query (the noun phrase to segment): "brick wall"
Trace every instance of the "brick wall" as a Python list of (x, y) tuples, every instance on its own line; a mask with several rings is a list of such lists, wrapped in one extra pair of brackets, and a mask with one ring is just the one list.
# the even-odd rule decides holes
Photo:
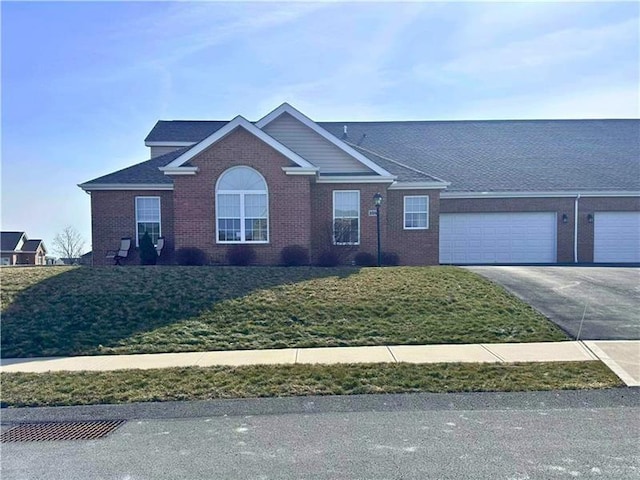
[(173, 191), (92, 191), (91, 196), (92, 236), (92, 248), (94, 265), (112, 265), (114, 261), (105, 259), (106, 251), (119, 249), (121, 237), (132, 237), (132, 249), (123, 264), (140, 264), (135, 247), (136, 226), (135, 215), (135, 196), (160, 196), (161, 210), (161, 232), (166, 240), (165, 249), (160, 260), (160, 263), (170, 258), (174, 243), (174, 226)]
[(242, 128), (238, 129), (192, 159), (189, 163), (199, 168), (198, 174), (191, 176), (174, 176), (175, 247), (197, 247), (204, 250), (213, 262), (226, 263), (226, 255), (230, 245), (216, 243), (215, 197), (216, 180), (229, 168), (241, 165), (253, 168), (263, 176), (267, 184), (269, 201), (269, 244), (251, 244), (256, 253), (258, 264), (279, 264), (282, 247), (295, 244), (310, 248), (310, 176), (285, 175), (281, 167), (293, 165), (290, 160)]

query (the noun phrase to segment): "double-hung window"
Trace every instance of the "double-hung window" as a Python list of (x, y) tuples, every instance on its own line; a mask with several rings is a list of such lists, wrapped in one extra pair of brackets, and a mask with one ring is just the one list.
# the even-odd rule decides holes
[(342, 245), (359, 244), (360, 236), (360, 191), (333, 191), (333, 240), (335, 245)]
[(428, 229), (429, 227), (428, 211), (429, 203), (429, 196), (404, 196), (404, 229)]
[(216, 188), (217, 243), (268, 243), (268, 195), (266, 181), (257, 171), (248, 167), (233, 167), (225, 172), (219, 179)]
[(160, 197), (148, 197), (135, 197), (136, 229), (136, 245), (139, 246), (140, 240), (145, 233), (149, 233), (154, 245), (157, 245), (158, 239), (161, 235), (161, 216)]

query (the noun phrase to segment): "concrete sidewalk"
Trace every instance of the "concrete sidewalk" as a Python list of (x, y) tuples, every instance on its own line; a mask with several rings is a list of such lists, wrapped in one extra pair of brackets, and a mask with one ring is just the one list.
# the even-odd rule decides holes
[(122, 355), (6, 359), (1, 360), (0, 372), (28, 372), (39, 373), (51, 371), (105, 371), (127, 369), (143, 369), (197, 366), (204, 367), (218, 365), (236, 366), (266, 364), (315, 364), (399, 362), (418, 363), (440, 363), (451, 362), (474, 363), (540, 362), (561, 361), (588, 361), (601, 359), (629, 386), (640, 386), (640, 341), (607, 341), (603, 342), (551, 342), (529, 343), (429, 345), (372, 346), (356, 347), (305, 348), (174, 353)]

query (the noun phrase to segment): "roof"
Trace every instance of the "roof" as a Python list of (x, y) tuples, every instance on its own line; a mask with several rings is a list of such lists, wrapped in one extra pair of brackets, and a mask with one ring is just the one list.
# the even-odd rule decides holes
[(6, 231), (8, 232), (2, 231), (4, 232), (0, 232), (0, 249), (3, 251), (15, 251), (17, 245), (19, 241), (26, 232)]
[(110, 184), (151, 184), (158, 185), (160, 184), (173, 185), (173, 180), (158, 169), (164, 167), (190, 148), (187, 147), (162, 155), (153, 158), (143, 162), (83, 183), (81, 186), (101, 185)]
[[(402, 182), (442, 180), (451, 183), (448, 192), (509, 192), (528, 191), (545, 192), (568, 191), (640, 191), (640, 119), (605, 120), (505, 120), (471, 121), (331, 122), (317, 122), (321, 127), (394, 175)], [(228, 123), (223, 121), (159, 121), (147, 137), (146, 141), (163, 142), (199, 142)], [(86, 183), (138, 183), (171, 184), (171, 179), (157, 171), (186, 150), (182, 149)], [(348, 134), (343, 134), (346, 125)]]
[[(32, 240), (27, 240), (22, 247), (21, 251), (26, 252), (36, 252), (38, 248), (44, 242), (40, 239), (30, 239)], [(44, 249), (44, 244), (43, 247)]]

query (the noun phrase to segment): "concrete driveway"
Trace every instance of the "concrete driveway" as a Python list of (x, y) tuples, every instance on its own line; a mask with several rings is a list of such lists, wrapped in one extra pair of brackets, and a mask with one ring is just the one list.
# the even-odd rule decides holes
[(556, 266), (534, 267), (506, 266), (471, 266), (466, 268), (499, 284), (535, 308), (567, 332), (575, 340), (579, 332), (579, 340), (640, 340), (640, 268), (614, 267), (590, 267)]

